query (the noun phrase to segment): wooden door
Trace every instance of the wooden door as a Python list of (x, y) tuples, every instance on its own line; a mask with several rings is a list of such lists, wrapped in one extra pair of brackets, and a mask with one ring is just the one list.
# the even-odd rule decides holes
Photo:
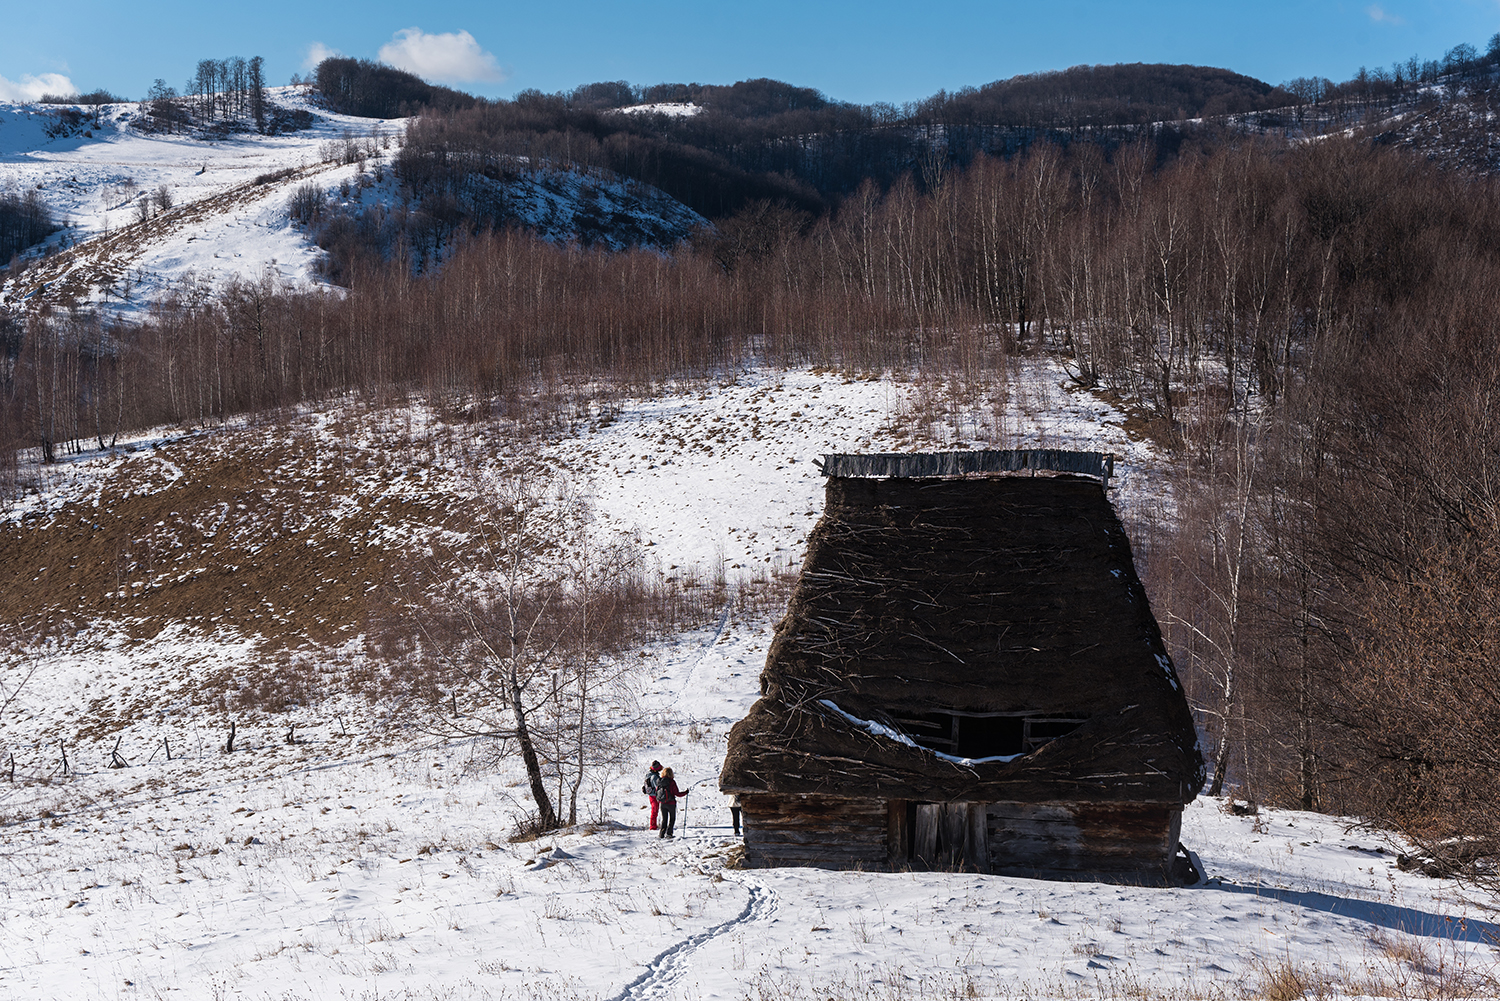
[(910, 852), (904, 853), (914, 868), (950, 871), (961, 869), (984, 872), (987, 867), (988, 851), (984, 804), (961, 803), (917, 803), (910, 828)]

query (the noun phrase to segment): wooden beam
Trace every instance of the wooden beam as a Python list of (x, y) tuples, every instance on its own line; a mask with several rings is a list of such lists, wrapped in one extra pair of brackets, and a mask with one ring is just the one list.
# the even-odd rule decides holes
[(1050, 471), (1076, 473), (1097, 477), (1106, 484), (1113, 473), (1113, 456), (1103, 453), (1048, 449), (1021, 449), (922, 453), (827, 454), (818, 465), (825, 476), (847, 478), (930, 478), (1026, 471)]

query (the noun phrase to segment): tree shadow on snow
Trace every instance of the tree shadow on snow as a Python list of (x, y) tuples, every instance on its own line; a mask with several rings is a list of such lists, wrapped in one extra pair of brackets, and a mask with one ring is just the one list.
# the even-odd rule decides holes
[(1219, 879), (1215, 879), (1192, 888), (1258, 896), (1341, 917), (1359, 920), (1407, 934), (1486, 944), (1494, 946), (1500, 945), (1500, 924), (1474, 918), (1437, 914), (1405, 906), (1338, 896), (1322, 892), (1285, 889), (1256, 885), (1245, 885)]

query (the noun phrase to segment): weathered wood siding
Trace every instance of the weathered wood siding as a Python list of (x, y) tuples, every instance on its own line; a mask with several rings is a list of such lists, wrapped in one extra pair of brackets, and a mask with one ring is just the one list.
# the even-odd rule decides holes
[(838, 799), (808, 796), (787, 797), (747, 794), (740, 796), (747, 863), (750, 867), (789, 866), (888, 869), (886, 834), (888, 816), (885, 800)]
[[(915, 822), (909, 855), (895, 860), (898, 866), (908, 862), (912, 867), (944, 870), (986, 871), (988, 866), (985, 804), (956, 802), (915, 804)], [(894, 803), (904, 806), (899, 800)]]
[(825, 476), (849, 478), (922, 478), (977, 475), (1028, 470), (1040, 470), (1078, 473), (1097, 477), (1107, 482), (1113, 474), (1113, 456), (1104, 453), (1055, 450), (1027, 449), (910, 454), (906, 453), (830, 454), (823, 457), (820, 467)]
[(1175, 806), (1150, 804), (1047, 804), (995, 803), (985, 807), (990, 871), (1000, 874), (1072, 878), (1094, 876), (1147, 880), (1168, 879), (1180, 828), (1181, 809)]
[(810, 796), (741, 795), (747, 863), (752, 867), (807, 866), (834, 868), (961, 870), (1062, 879), (1094, 878), (1146, 882), (1169, 881), (1180, 831), (1181, 809), (1171, 805), (1135, 804), (915, 803), (902, 800), (865, 800)]

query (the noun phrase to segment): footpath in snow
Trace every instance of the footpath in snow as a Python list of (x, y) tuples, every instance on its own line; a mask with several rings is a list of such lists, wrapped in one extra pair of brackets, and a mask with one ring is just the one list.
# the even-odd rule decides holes
[[(208, 635), (183, 623), (145, 638), (104, 627), (3, 666), (6, 686), (37, 668), (0, 722), (0, 739), (17, 760), (18, 781), (0, 787), (0, 998), (482, 999), (909, 999), (939, 997), (1242, 996), (1284, 965), (1430, 994), (1497, 976), (1500, 918), (1450, 883), (1399, 871), (1386, 838), (1337, 818), (1270, 810), (1239, 817), (1202, 798), (1186, 810), (1182, 837), (1208, 870), (1200, 886), (1166, 889), (961, 874), (738, 870), (726, 803), (715, 786), (730, 728), (753, 703), (777, 612), (734, 609), (720, 619), (633, 650), (640, 700), (656, 719), (631, 764), (584, 787), (582, 812), (598, 822), (531, 842), (508, 840), (530, 803), (520, 768), (482, 739), (448, 739), (407, 726), (398, 704), (333, 698), (244, 724), (235, 753), (222, 754), (224, 716), (181, 695), (180, 678), (245, 676), (266, 664), (248, 622)], [(1149, 445), (1129, 439), (1109, 405), (1063, 388), (1061, 372), (1040, 361), (1019, 375), (1002, 426), (922, 424), (920, 390), (911, 383), (805, 371), (760, 371), (628, 403), (551, 446), (550, 459), (585, 483), (600, 523), (638, 535), (661, 567), (739, 574), (796, 565), (823, 502), (813, 459), (824, 453), (937, 444), (1100, 448), (1120, 455), (1117, 505), (1148, 504), (1165, 493)], [(396, 476), (363, 460), (386, 420), (437, 441), (432, 416), (301, 414), (283, 427), (157, 433), (134, 451), (76, 457), (49, 472), (44, 491), (4, 513), (34, 526), (123, 503), (127, 491), (172, 496), (187, 456), (285, 437), (312, 443), (298, 475), (350, 486), (324, 502), (344, 516), (420, 486), (461, 499), (461, 471), (439, 455)], [(648, 833), (640, 779), (652, 758), (668, 763), (691, 789), (674, 841)], [(100, 713), (129, 713), (130, 724), (101, 736), (91, 728)], [(132, 767), (106, 769), (114, 739), (122, 739)], [(72, 775), (57, 767), (57, 741), (70, 747)], [(353, 639), (339, 656), (364, 657)], [(334, 463), (355, 471), (335, 482)]]

